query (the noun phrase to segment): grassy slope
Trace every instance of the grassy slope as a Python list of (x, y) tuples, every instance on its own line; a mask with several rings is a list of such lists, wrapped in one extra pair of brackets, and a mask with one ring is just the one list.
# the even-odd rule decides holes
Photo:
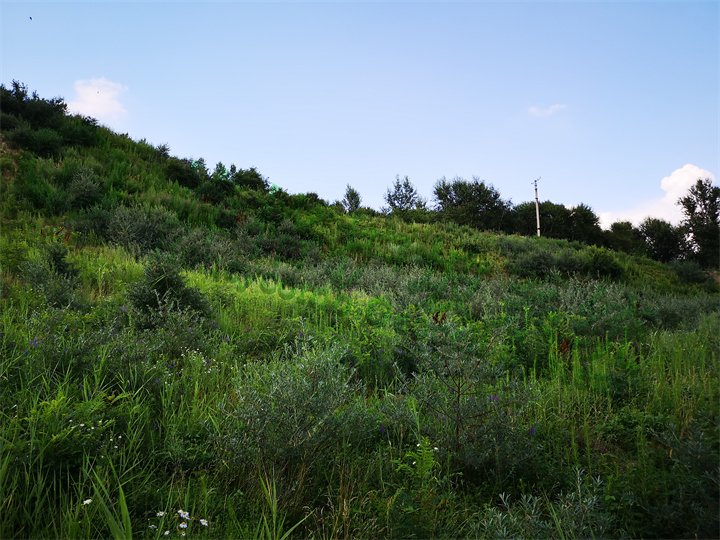
[[(273, 194), (238, 188), (220, 204), (205, 203), (193, 191), (166, 180), (167, 156), (150, 146), (100, 128), (97, 146), (64, 149), (55, 159), (2, 148), (2, 456), (0, 482), (4, 537), (107, 536), (113, 522), (99, 503), (103, 499), (123, 529), (118, 485), (122, 485), (135, 535), (180, 534), (178, 508), (191, 511), (190, 534), (221, 537), (271, 534), (273, 518), (286, 517), (285, 529), (308, 516), (295, 532), (301, 536), (446, 537), (498, 535), (504, 526), (509, 536), (698, 536), (717, 534), (718, 296), (713, 286), (685, 284), (664, 264), (568, 242), (492, 235), (445, 223), (412, 223), (367, 212), (345, 215), (302, 195)], [(160, 310), (143, 310), (160, 275), (179, 275), (209, 302), (176, 286)]]

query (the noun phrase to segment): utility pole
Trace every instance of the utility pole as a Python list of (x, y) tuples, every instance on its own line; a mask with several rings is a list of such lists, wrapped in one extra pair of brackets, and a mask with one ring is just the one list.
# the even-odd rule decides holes
[(539, 207), (539, 203), (537, 185), (538, 179), (539, 181), (541, 177), (540, 177), (534, 181), (535, 191), (536, 212), (537, 230), (537, 236), (540, 237), (540, 222)]

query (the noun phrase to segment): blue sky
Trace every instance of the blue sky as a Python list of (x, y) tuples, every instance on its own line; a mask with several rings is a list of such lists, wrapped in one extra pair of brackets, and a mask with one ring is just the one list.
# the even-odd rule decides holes
[(1, 5), (2, 84), (18, 79), (44, 97), (62, 96), (73, 110), (95, 117), (110, 128), (156, 145), (168, 143), (172, 155), (205, 159), (211, 169), (218, 161), (244, 168), (254, 166), (271, 181), (292, 193), (315, 192), (330, 202), (343, 197), (347, 183), (359, 190), (365, 205), (379, 209), (396, 175), (407, 176), (431, 202), (433, 186), (440, 177), (486, 180), (515, 203), (534, 200), (532, 181), (539, 177), (540, 199), (568, 205), (589, 204), (607, 225), (618, 218), (640, 222), (647, 214), (677, 222), (681, 217), (675, 202), (698, 177), (719, 178), (720, 58), (719, 2), (123, 2), (16, 2), (4, 0)]

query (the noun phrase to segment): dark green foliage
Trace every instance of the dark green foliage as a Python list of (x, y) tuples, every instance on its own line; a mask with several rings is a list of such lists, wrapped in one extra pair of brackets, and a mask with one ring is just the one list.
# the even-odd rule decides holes
[(109, 221), (107, 231), (107, 239), (112, 243), (144, 253), (154, 250), (172, 241), (174, 237), (179, 231), (179, 224), (175, 215), (162, 208), (147, 208), (118, 206)]
[(213, 175), (210, 180), (202, 184), (196, 191), (200, 198), (213, 204), (217, 204), (223, 201), (235, 192), (235, 187), (233, 182), (219, 175)]
[(274, 360), (253, 366), (238, 380), (236, 392), (237, 406), (222, 412), (229, 415), (227, 424), (218, 435), (226, 457), (241, 466), (259, 461), (266, 466), (274, 466), (280, 469), (290, 466), (294, 468), (304, 464), (308, 465), (330, 459), (329, 452), (341, 441), (348, 412), (346, 405), (350, 393), (361, 388), (351, 385), (352, 370), (339, 362), (341, 351), (330, 349), (300, 351), (292, 363)]
[(677, 425), (665, 425), (660, 430), (650, 429), (650, 434), (668, 453), (666, 459), (665, 452), (654, 457), (660, 461), (669, 461), (670, 468), (674, 471), (671, 480), (658, 475), (657, 480), (650, 482), (651, 492), (639, 496), (636, 502), (650, 517), (660, 535), (672, 537), (684, 537), (713, 538), (720, 530), (720, 517), (717, 511), (720, 500), (718, 489), (720, 482), (717, 417), (714, 432), (703, 430), (695, 421), (685, 433), (681, 433)]
[(0, 102), (4, 113), (13, 115), (24, 120), (35, 130), (46, 128), (55, 129), (59, 128), (66, 113), (67, 107), (62, 98), (41, 99), (35, 91), (32, 96), (28, 97), (28, 86), (13, 79), (12, 84), (12, 90), (7, 89), (4, 85), (0, 85)]
[(461, 178), (455, 178), (449, 182), (443, 177), (434, 186), (434, 198), (438, 212), (445, 218), (453, 221), (461, 225), (466, 225), (479, 230), (504, 230), (506, 224), (504, 220), (511, 207), (511, 203), (502, 199), (498, 190), (490, 184), (488, 185), (476, 178), (469, 182)]
[(59, 242), (53, 242), (43, 247), (43, 258), (52, 272), (64, 277), (77, 277), (78, 271), (73, 264), (67, 261), (68, 250), (66, 246)]
[(3, 111), (0, 115), (0, 129), (4, 133), (14, 130), (20, 126), (21, 122), (18, 117), (7, 113)]
[(687, 195), (678, 201), (682, 208), (684, 216), (683, 227), (687, 231), (690, 250), (689, 257), (695, 260), (705, 268), (720, 269), (720, 187), (713, 186), (710, 178), (700, 179), (690, 189)]
[(109, 238), (108, 233), (108, 228), (114, 213), (99, 206), (94, 206), (78, 213), (76, 218), (68, 221), (66, 225), (69, 229), (80, 234), (78, 241), (82, 244), (91, 244), (95, 241)]
[(346, 212), (353, 212), (359, 209), (362, 199), (358, 191), (353, 188), (349, 185), (347, 185), (345, 195), (342, 201), (343, 206)]
[[(570, 211), (563, 204), (555, 204), (549, 201), (539, 203), (540, 213), (540, 228), (542, 237), (568, 239), (568, 233), (572, 230), (570, 219)], [(536, 207), (535, 202), (525, 202), (514, 206), (512, 213), (513, 232), (527, 236), (535, 236), (537, 232)]]
[(255, 167), (251, 167), (250, 169), (244, 170), (240, 169), (234, 174), (232, 176), (231, 180), (238, 186), (252, 190), (261, 191), (269, 191), (269, 186), (268, 181), (259, 173)]
[(649, 247), (649, 254), (652, 259), (662, 262), (668, 262), (680, 258), (685, 251), (684, 231), (680, 227), (676, 227), (664, 220), (653, 218), (646, 218), (641, 224), (639, 229), (642, 237)]
[(61, 98), (41, 99), (35, 92), (29, 98), (27, 86), (14, 80), (10, 91), (0, 84), (0, 100), (3, 109), (2, 128), (11, 146), (28, 150), (42, 157), (58, 157), (62, 152), (64, 146), (80, 146), (87, 147), (97, 145), (97, 123), (94, 119), (77, 116), (67, 116), (67, 106)]
[(134, 285), (128, 293), (128, 298), (132, 305), (141, 312), (150, 316), (152, 312), (171, 305), (178, 310), (189, 310), (204, 316), (210, 315), (210, 306), (207, 298), (196, 289), (186, 286), (184, 280), (179, 274), (180, 268), (175, 257), (167, 253), (157, 251), (150, 254), (146, 263), (142, 280)]
[(83, 168), (73, 177), (69, 190), (69, 195), (68, 202), (71, 209), (85, 209), (94, 206), (99, 203), (102, 197), (102, 189), (97, 178), (91, 170)]
[(168, 159), (164, 166), (164, 170), (168, 180), (176, 182), (181, 186), (193, 189), (197, 188), (199, 186), (201, 178), (197, 170), (192, 166), (192, 162), (187, 159), (180, 159), (173, 157)]
[(77, 116), (66, 117), (60, 130), (60, 133), (66, 145), (72, 147), (88, 147), (95, 146), (98, 142), (98, 134), (97, 121), (93, 118)]
[(706, 283), (711, 279), (700, 264), (694, 261), (671, 261), (669, 267), (676, 273), (678, 277), (683, 283), (692, 284), (697, 284)]
[(569, 233), (565, 238), (571, 241), (581, 241), (589, 245), (594, 244), (601, 245), (603, 234), (599, 224), (599, 218), (588, 205), (582, 203), (571, 209), (569, 218), (570, 224), (570, 229)]
[(64, 143), (63, 138), (58, 132), (50, 128), (41, 128), (37, 130), (28, 130), (21, 128), (12, 132), (7, 136), (10, 143), (17, 147), (26, 149), (42, 157), (56, 157), (60, 155)]
[(502, 478), (522, 461), (530, 456), (533, 450), (527, 431), (514, 425), (520, 419), (530, 398), (529, 389), (505, 379), (505, 367), (494, 363), (489, 356), (491, 341), (476, 328), (459, 326), (452, 320), (441, 315), (416, 328), (417, 337), (406, 342), (409, 352), (417, 361), (412, 393), (419, 401), (426, 420), (420, 424), (433, 441), (446, 452), (467, 479), (486, 477)]
[(57, 308), (65, 308), (80, 309), (85, 305), (77, 293), (78, 282), (77, 277), (78, 271), (66, 259), (68, 251), (64, 245), (59, 243), (52, 243), (42, 247), (39, 260), (31, 260), (24, 262), (19, 266), (23, 279), (30, 284), (34, 292), (49, 306)]
[(546, 250), (537, 250), (535, 251), (529, 251), (518, 255), (514, 262), (514, 269), (517, 275), (523, 277), (544, 278), (552, 274), (556, 268), (554, 256)]
[(611, 225), (610, 230), (605, 232), (605, 243), (607, 247), (616, 251), (621, 251), (630, 254), (635, 254), (642, 255), (648, 252), (648, 246), (644, 240), (640, 230), (634, 227), (631, 222), (625, 221), (621, 222), (615, 222)]
[(613, 253), (603, 248), (599, 248), (592, 246), (584, 252), (585, 258), (585, 271), (588, 275), (602, 277), (608, 277), (614, 280), (622, 278), (624, 271), (623, 267), (617, 260)]
[(396, 212), (405, 212), (414, 209), (420, 209), (425, 208), (425, 201), (418, 193), (416, 188), (409, 180), (407, 176), (401, 181), (398, 174), (391, 190), (389, 188), (383, 198), (389, 207), (389, 211)]

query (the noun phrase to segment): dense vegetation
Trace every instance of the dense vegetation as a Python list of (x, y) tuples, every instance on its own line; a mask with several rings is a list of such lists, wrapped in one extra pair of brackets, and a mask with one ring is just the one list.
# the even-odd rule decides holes
[[(257, 170), (216, 165), (211, 174), (204, 163), (170, 156), (169, 149), (116, 134), (91, 119), (68, 115), (62, 99), (44, 100), (16, 82), (11, 90), (0, 86), (2, 113), (0, 392), (0, 538), (197, 536), (221, 538), (344, 537), (423, 538), (718, 537), (720, 300), (711, 238), (717, 239), (717, 190), (701, 180), (687, 196), (687, 223), (670, 231), (668, 259), (662, 222), (655, 237), (621, 223), (605, 235), (588, 206), (580, 205), (550, 229), (557, 238), (534, 238), (534, 220), (525, 232), (527, 205), (512, 206), (482, 181), (438, 180), (433, 211), (408, 180), (398, 178), (386, 195), (389, 208), (380, 213), (361, 207), (361, 195), (349, 186), (344, 201), (330, 204), (312, 193), (294, 195), (268, 183)], [(541, 209), (561, 219), (564, 207), (545, 202)]]

